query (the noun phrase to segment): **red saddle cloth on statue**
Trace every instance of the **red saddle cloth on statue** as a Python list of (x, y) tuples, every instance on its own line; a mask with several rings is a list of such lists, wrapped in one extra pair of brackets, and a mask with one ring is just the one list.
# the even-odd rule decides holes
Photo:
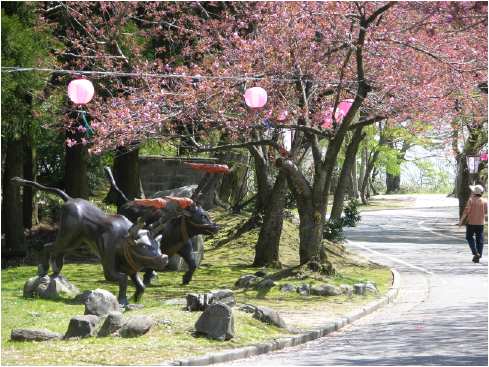
[(190, 207), (194, 203), (192, 199), (183, 197), (178, 197), (166, 196), (161, 198), (147, 199), (135, 199), (134, 201), (136, 205), (147, 206), (153, 207), (159, 209), (165, 208), (170, 201), (175, 202), (182, 208), (186, 208)]

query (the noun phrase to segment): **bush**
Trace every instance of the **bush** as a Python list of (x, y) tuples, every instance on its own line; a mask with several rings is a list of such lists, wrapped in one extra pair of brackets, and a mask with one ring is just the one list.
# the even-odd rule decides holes
[(359, 213), (358, 207), (360, 203), (357, 199), (353, 199), (348, 202), (344, 209), (343, 225), (346, 226), (353, 227), (360, 221), (361, 217)]
[(333, 219), (326, 222), (324, 226), (323, 233), (323, 238), (334, 242), (339, 242), (345, 239), (344, 232), (343, 233), (344, 222), (342, 217), (341, 219), (337, 220)]

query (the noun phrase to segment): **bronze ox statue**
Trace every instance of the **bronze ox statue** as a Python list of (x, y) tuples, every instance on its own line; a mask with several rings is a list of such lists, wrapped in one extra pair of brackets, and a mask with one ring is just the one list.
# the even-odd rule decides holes
[(142, 229), (144, 223), (140, 222), (134, 224), (122, 215), (107, 215), (100, 209), (88, 201), (80, 198), (72, 198), (59, 188), (47, 187), (35, 182), (16, 177), (11, 181), (23, 186), (29, 186), (58, 195), (65, 202), (61, 210), (59, 229), (55, 242), (44, 245), (37, 273), (41, 276), (47, 275), (51, 259), (53, 275), (59, 275), (62, 269), (65, 254), (87, 244), (100, 258), (106, 278), (118, 281), (119, 285), (119, 292), (118, 299), (120, 304), (127, 305), (128, 301), (126, 295), (128, 274), (137, 289), (134, 296), (135, 301), (139, 301), (145, 288), (137, 273), (145, 268), (151, 268), (161, 272), (168, 264), (168, 256), (162, 254), (159, 245), (154, 239), (154, 234), (146, 229)]
[[(192, 237), (199, 235), (209, 235), (218, 232), (219, 226), (211, 220), (207, 212), (200, 206), (194, 203), (193, 199), (198, 195), (198, 189), (192, 199), (167, 197), (147, 200), (129, 200), (117, 185), (109, 167), (104, 167), (111, 186), (118, 196), (116, 203), (119, 213), (133, 221), (141, 217), (156, 235), (161, 235), (160, 243), (162, 253), (171, 256), (179, 254), (187, 264), (189, 270), (183, 274), (182, 282), (184, 285), (190, 282), (197, 266), (192, 251)], [(155, 273), (149, 268), (145, 273), (143, 278), (145, 285), (149, 283)]]

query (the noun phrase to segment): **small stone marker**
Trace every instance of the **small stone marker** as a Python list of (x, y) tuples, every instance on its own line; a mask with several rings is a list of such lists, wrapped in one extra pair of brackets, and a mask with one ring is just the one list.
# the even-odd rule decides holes
[(102, 289), (95, 289), (87, 298), (85, 305), (85, 315), (91, 315), (104, 316), (112, 312), (119, 312), (120, 308), (119, 303), (116, 297), (110, 292), (106, 290)]
[(261, 306), (256, 306), (253, 316), (256, 319), (263, 322), (282, 328), (287, 328), (285, 321), (282, 319), (278, 312), (270, 308)]
[(69, 324), (68, 329), (64, 337), (66, 339), (70, 338), (79, 337), (83, 338), (93, 336), (96, 334), (96, 328), (100, 321), (99, 317), (95, 315), (84, 315), (80, 316), (76, 316), (71, 319)]
[(97, 335), (99, 337), (104, 337), (112, 334), (116, 332), (122, 327), (123, 323), (123, 317), (122, 313), (118, 312), (110, 312), (107, 316), (104, 322)]
[(256, 308), (256, 306), (249, 304), (245, 304), (241, 306), (240, 306), (239, 310), (243, 312), (250, 313), (254, 313)]
[(234, 337), (235, 333), (234, 326), (234, 317), (231, 308), (225, 304), (219, 302), (214, 304), (209, 305), (196, 322), (195, 327), (196, 331), (205, 335), (210, 338), (220, 340), (228, 340)]
[(155, 323), (155, 322), (151, 317), (147, 316), (134, 316), (124, 323), (122, 327), (119, 331), (119, 336), (126, 338), (138, 337), (147, 333), (150, 329)]
[(55, 339), (60, 339), (64, 336), (59, 333), (52, 332), (46, 329), (30, 329), (16, 328), (11, 331), (11, 340), (16, 341), (45, 341)]

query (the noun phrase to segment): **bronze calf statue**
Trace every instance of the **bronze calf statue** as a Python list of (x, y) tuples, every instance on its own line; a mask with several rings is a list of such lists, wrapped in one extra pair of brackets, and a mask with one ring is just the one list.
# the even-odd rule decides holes
[(136, 288), (134, 297), (136, 301), (140, 300), (145, 288), (137, 273), (144, 268), (151, 268), (160, 271), (164, 270), (168, 262), (168, 256), (162, 254), (158, 243), (153, 239), (153, 235), (150, 231), (141, 229), (144, 224), (138, 223), (134, 224), (122, 215), (108, 215), (87, 200), (76, 198), (72, 198), (59, 188), (47, 187), (35, 182), (16, 177), (11, 180), (20, 185), (29, 186), (58, 195), (65, 202), (61, 210), (59, 229), (55, 242), (44, 245), (41, 261), (37, 272), (41, 276), (47, 275), (51, 258), (54, 276), (60, 274), (64, 263), (64, 255), (86, 244), (100, 257), (106, 278), (118, 281), (119, 285), (119, 292), (118, 299), (120, 304), (127, 305), (127, 275), (131, 278)]

